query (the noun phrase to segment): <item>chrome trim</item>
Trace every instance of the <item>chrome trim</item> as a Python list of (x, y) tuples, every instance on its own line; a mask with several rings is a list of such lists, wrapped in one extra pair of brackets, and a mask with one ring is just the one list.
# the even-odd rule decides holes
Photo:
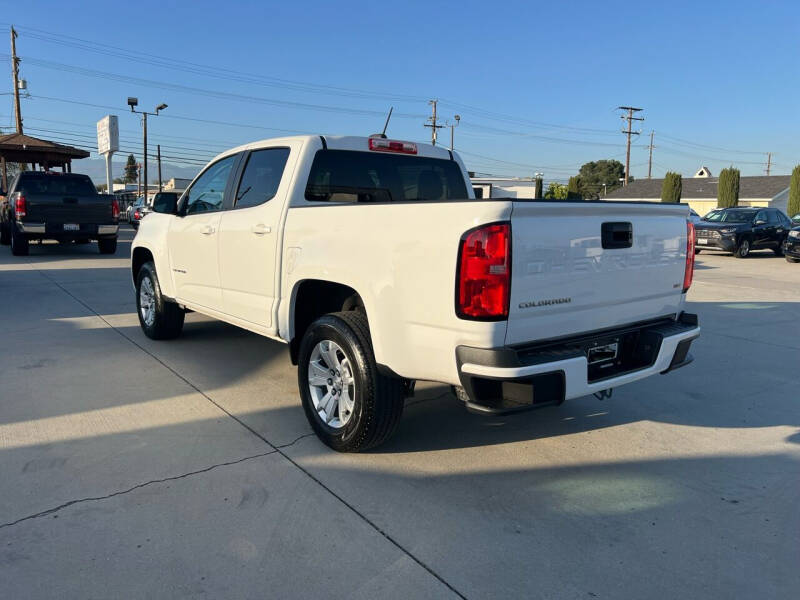
[(116, 234), (118, 231), (119, 225), (98, 225), (98, 235)]
[(38, 233), (45, 234), (45, 227), (46, 227), (44, 223), (25, 223), (17, 221), (17, 228), (21, 231), (27, 233)]

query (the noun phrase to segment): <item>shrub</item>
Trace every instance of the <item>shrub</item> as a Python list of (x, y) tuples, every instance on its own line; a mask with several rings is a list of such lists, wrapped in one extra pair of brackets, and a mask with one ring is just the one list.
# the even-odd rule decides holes
[(661, 202), (670, 203), (679, 203), (681, 198), (682, 188), (682, 178), (680, 174), (673, 172), (667, 172), (662, 185)]
[(718, 207), (722, 208), (738, 206), (739, 196), (740, 171), (732, 167), (721, 170), (718, 183)]
[(787, 209), (788, 214), (790, 217), (800, 213), (800, 164), (793, 169), (791, 179)]
[(567, 199), (582, 199), (580, 191), (580, 180), (578, 176), (570, 177), (567, 188)]

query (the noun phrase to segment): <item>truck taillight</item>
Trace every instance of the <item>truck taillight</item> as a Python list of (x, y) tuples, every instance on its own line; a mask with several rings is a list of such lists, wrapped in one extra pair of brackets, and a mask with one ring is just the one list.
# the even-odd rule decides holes
[(373, 151), (390, 152), (417, 155), (417, 146), (415, 143), (411, 142), (392, 140), (381, 138), (369, 138), (369, 149)]
[(112, 218), (114, 219), (118, 219), (120, 214), (120, 209), (118, 201), (116, 198), (114, 198), (111, 205), (112, 211)]
[(15, 208), (15, 218), (25, 217), (27, 213), (27, 208), (25, 196), (19, 193), (16, 197), (14, 206)]
[(683, 290), (684, 293), (688, 291), (692, 283), (695, 258), (695, 229), (693, 224), (691, 221), (687, 221), (687, 249)]
[(457, 317), (476, 320), (500, 320), (508, 318), (511, 280), (511, 228), (509, 223), (496, 223), (479, 227), (464, 234), (461, 239), (457, 270), (456, 303)]

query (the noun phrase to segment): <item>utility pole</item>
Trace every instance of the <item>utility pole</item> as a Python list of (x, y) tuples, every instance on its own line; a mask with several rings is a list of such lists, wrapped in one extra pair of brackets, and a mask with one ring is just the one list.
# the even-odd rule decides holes
[(771, 153), (768, 153), (768, 160), (766, 166), (766, 175), (768, 176), (770, 175), (771, 165)]
[(648, 170), (648, 174), (647, 178), (651, 180), (652, 164), (652, 158), (654, 146), (653, 144), (654, 136), (654, 131), (651, 131), (650, 137), (649, 154)]
[(14, 103), (16, 130), (18, 134), (22, 134), (23, 132), (22, 120), (20, 102), (19, 89), (19, 59), (16, 54), (16, 46), (15, 41), (18, 34), (12, 25), (10, 30), (11, 42), (11, 52), (12, 74), (13, 83)]
[(624, 179), (624, 185), (628, 185), (629, 181), (631, 135), (638, 135), (642, 132), (632, 130), (632, 121), (644, 121), (644, 118), (634, 117), (634, 113), (642, 111), (644, 109), (627, 106), (621, 106), (617, 109), (629, 111), (628, 112), (627, 116), (621, 115), (622, 120), (627, 120), (627, 129), (623, 129), (621, 132), (627, 135), (626, 161)]
[(142, 195), (141, 194), (141, 163), (137, 163), (137, 198)]
[(432, 145), (436, 145), (438, 134), (438, 129), (442, 129), (443, 125), (437, 125), (437, 108), (438, 100), (434, 99), (429, 101), (432, 106), (432, 116), (427, 119), (431, 123), (427, 123), (423, 126), (431, 128), (432, 141)]
[(158, 175), (158, 191), (161, 192), (162, 190), (162, 181), (161, 162), (160, 143), (157, 146), (157, 153)]

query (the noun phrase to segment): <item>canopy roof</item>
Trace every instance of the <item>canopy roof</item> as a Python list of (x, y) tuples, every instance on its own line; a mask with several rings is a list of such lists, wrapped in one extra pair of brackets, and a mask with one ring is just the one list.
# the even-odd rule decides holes
[(46, 168), (68, 165), (74, 159), (80, 159), (89, 157), (90, 153), (81, 149), (17, 133), (12, 133), (0, 136), (0, 156), (9, 162), (28, 163), (40, 164)]

